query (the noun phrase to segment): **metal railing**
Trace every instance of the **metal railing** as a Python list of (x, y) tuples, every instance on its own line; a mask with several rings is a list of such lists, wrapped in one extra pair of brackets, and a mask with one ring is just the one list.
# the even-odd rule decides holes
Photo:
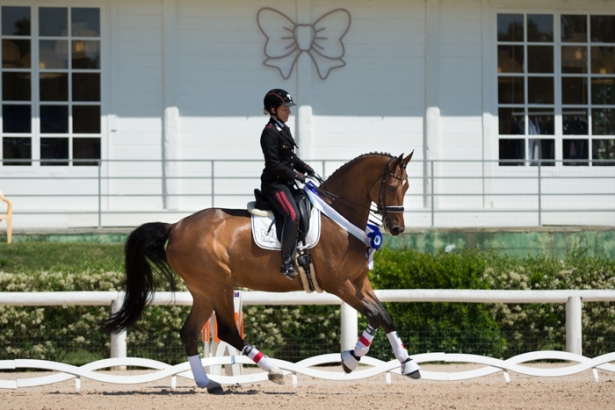
[[(13, 200), (16, 219), (21, 215), (55, 215), (83, 216), (83, 226), (126, 226), (119, 216), (133, 216), (136, 223), (142, 215), (161, 214), (178, 217), (209, 207), (243, 208), (253, 196), (252, 190), (259, 187), (263, 160), (206, 159), (198, 160), (28, 160), (29, 166), (0, 166), (0, 184), (6, 196)], [(405, 199), (407, 227), (587, 225), (615, 225), (615, 168), (612, 161), (553, 161), (413, 160), (408, 168), (410, 186)], [(324, 177), (330, 176), (346, 160), (310, 160), (311, 166)], [(62, 166), (50, 166), (56, 162)]]

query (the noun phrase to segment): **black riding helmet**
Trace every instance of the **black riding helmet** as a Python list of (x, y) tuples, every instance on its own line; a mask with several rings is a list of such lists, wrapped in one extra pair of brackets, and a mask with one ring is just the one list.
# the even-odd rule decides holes
[(264, 110), (266, 114), (271, 114), (271, 109), (276, 109), (281, 106), (285, 106), (290, 107), (296, 105), (289, 93), (282, 89), (273, 89), (266, 94), (264, 98)]

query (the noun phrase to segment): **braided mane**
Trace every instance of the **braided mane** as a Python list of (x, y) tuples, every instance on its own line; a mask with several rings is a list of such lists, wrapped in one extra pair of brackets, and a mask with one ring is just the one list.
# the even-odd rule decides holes
[(357, 161), (363, 158), (370, 156), (387, 156), (391, 159), (392, 155), (388, 153), (372, 152), (370, 153), (362, 154), (348, 162), (343, 165), (333, 172), (327, 179), (328, 180), (332, 178), (339, 173), (340, 173), (345, 170)]

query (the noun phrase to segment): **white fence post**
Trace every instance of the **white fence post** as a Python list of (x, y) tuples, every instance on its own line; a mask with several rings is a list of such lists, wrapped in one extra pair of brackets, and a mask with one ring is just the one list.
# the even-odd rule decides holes
[(357, 311), (346, 303), (341, 303), (341, 342), (340, 346), (342, 351), (353, 349), (358, 337), (358, 316)]
[[(126, 337), (128, 331), (124, 330), (118, 333), (111, 333), (111, 345), (110, 358), (123, 358), (127, 357)], [(117, 299), (113, 300), (111, 307), (111, 312), (114, 314), (119, 311), (122, 305), (123, 301), (123, 296), (122, 299)], [(126, 370), (126, 366), (119, 366), (116, 370)]]
[(582, 355), (582, 302), (580, 296), (573, 296), (568, 298), (566, 305), (566, 351), (574, 354)]

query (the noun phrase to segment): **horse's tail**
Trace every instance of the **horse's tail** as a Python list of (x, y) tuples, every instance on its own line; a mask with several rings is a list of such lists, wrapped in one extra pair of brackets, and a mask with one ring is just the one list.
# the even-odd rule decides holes
[(108, 319), (101, 323), (101, 329), (107, 332), (118, 332), (124, 330), (136, 322), (142, 313), (146, 305), (151, 301), (154, 288), (154, 277), (152, 264), (164, 275), (170, 284), (171, 291), (175, 291), (175, 279), (166, 257), (165, 244), (169, 236), (171, 224), (156, 222), (142, 225), (135, 230), (128, 236), (125, 246), (125, 297), (121, 308)]

